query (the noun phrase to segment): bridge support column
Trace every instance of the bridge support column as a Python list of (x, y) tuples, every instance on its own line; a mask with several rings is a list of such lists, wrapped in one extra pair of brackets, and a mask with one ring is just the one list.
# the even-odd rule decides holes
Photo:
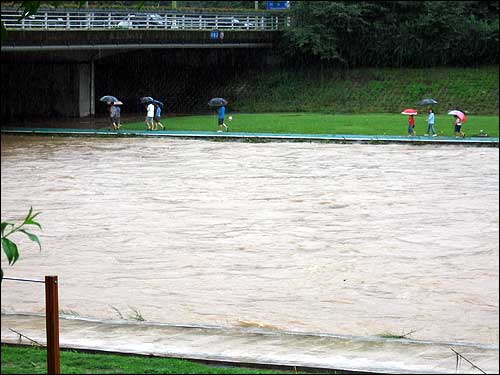
[(95, 86), (94, 61), (92, 60), (88, 63), (78, 64), (78, 75), (79, 113), (79, 117), (86, 117), (95, 115)]

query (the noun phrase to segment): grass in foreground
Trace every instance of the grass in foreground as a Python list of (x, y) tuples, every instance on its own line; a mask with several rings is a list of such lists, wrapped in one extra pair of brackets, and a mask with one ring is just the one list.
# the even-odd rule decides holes
[[(61, 351), (60, 356), (61, 373), (66, 374), (267, 374), (296, 373), (271, 370), (248, 369), (236, 367), (214, 367), (183, 360), (166, 358), (116, 355), (110, 354), (92, 354), (73, 351)], [(46, 350), (42, 348), (32, 347), (17, 347), (2, 345), (1, 350), (1, 374), (38, 374), (47, 373)]]
[[(246, 114), (228, 113), (225, 120), (230, 132), (269, 133), (298, 134), (339, 134), (362, 135), (407, 135), (407, 116), (399, 114), (342, 114), (294, 113)], [(174, 117), (163, 118), (162, 122), (166, 130), (189, 131), (217, 131), (217, 119), (215, 115)], [(498, 137), (499, 131), (499, 116), (475, 116), (471, 115), (461, 128), (467, 137), (480, 136), (480, 130), (492, 137)], [(435, 128), (439, 136), (454, 136), (453, 127), (453, 116), (445, 115), (436, 115), (436, 121)], [(424, 135), (427, 129), (426, 115), (416, 115), (415, 124), (416, 135)], [(145, 122), (124, 123), (121, 129), (134, 130), (146, 130)], [(229, 116), (233, 117), (232, 121), (227, 120)]]

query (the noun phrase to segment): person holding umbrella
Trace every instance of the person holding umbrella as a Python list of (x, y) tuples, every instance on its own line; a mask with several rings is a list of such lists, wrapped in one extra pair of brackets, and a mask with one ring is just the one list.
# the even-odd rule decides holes
[(430, 132), (432, 132), (432, 136), (434, 137), (438, 135), (437, 134), (434, 127), (435, 120), (435, 116), (432, 108), (429, 108), (428, 112), (428, 116), (427, 120), (428, 126), (425, 136), (429, 136)]
[(408, 136), (412, 136), (417, 134), (416, 133), (414, 129), (415, 125), (415, 123), (414, 116), (417, 115), (417, 111), (415, 109), (407, 108), (409, 109), (405, 109), (401, 114), (406, 115), (408, 115)]
[(449, 112), (448, 111), (448, 115), (453, 115), (455, 119), (454, 122), (454, 132), (456, 137), (462, 136), (460, 137), (464, 138), (466, 136), (465, 135), (461, 130), (462, 123), (466, 122), (466, 115), (461, 111), (456, 109)]
[(416, 135), (416, 131), (414, 130), (415, 126), (415, 124), (414, 115), (410, 115), (408, 118), (408, 136), (412, 136)]
[(225, 107), (228, 103), (226, 99), (222, 98), (213, 98), (209, 100), (208, 105), (214, 107), (218, 107), (218, 132), (222, 132), (222, 128), (224, 127), (227, 132), (228, 128), (227, 126), (224, 122), (225, 111)]
[(120, 114), (121, 110), (119, 106), (115, 102), (111, 102), (110, 105), (110, 116), (111, 124), (113, 129), (111, 130), (117, 130), (121, 127), (120, 120)]
[(102, 96), (99, 100), (103, 102), (107, 103), (110, 116), (111, 130), (118, 130), (121, 125), (120, 122), (120, 114), (121, 110), (118, 106), (123, 104), (119, 99), (114, 96), (108, 95), (104, 95), (106, 96)]
[(454, 129), (455, 137), (459, 137), (460, 135), (463, 139), (465, 136), (465, 135), (461, 130), (462, 123), (458, 115), (454, 115), (455, 120), (454, 121)]
[(222, 132), (222, 128), (223, 126), (226, 130), (227, 132), (228, 128), (227, 126), (224, 122), (225, 112), (225, 106), (223, 105), (219, 107), (218, 112), (218, 125), (219, 129), (218, 132)]

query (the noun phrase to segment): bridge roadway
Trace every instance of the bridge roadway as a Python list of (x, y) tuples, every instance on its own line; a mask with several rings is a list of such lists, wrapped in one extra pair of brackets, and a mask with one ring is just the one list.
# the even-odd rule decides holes
[[(499, 373), (499, 346), (470, 343), (433, 342), (407, 339), (390, 339), (378, 337), (360, 337), (310, 333), (283, 332), (253, 328), (229, 328), (206, 326), (190, 326), (116, 320), (105, 321), (70, 317), (60, 317), (59, 322), (60, 348), (103, 352), (189, 359), (216, 364), (252, 367), (269, 367), (277, 369), (320, 371), (331, 370), (352, 373), (448, 373)], [(32, 345), (26, 337), (45, 345), (45, 317), (41, 315), (1, 314), (1, 340), (3, 344)], [(473, 367), (464, 360), (458, 361), (452, 349), (478, 367)]]

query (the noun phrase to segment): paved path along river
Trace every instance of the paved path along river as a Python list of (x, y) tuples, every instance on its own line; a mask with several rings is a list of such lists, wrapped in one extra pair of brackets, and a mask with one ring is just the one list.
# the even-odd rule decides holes
[[(40, 278), (51, 273), (59, 276), (60, 309), (63, 314), (102, 319), (119, 318), (136, 319), (140, 316), (149, 322), (214, 325), (224, 327), (256, 327), (274, 330), (368, 336), (384, 334), (405, 335), (415, 339), (469, 343), (498, 344), (499, 259), (499, 148), (440, 146), (217, 142), (167, 139), (41, 137), (2, 135), (1, 166), (1, 221), (21, 219), (31, 206), (40, 213), (42, 252), (26, 238), (18, 237), (22, 256), (12, 268), (1, 262), (7, 276)], [(2, 312), (43, 312), (43, 285), (10, 282), (2, 291)]]

